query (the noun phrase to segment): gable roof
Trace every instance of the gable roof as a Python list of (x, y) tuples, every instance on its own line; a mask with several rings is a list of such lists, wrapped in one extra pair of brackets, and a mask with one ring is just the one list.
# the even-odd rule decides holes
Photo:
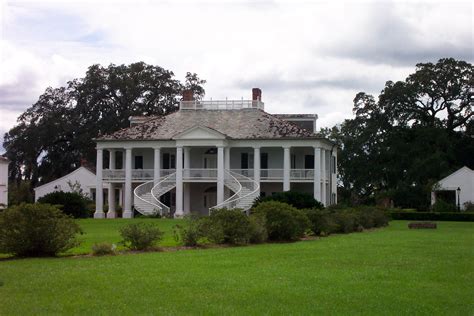
[(84, 170), (85, 171), (88, 173), (89, 173), (95, 177), (96, 175), (93, 171), (88, 168), (84, 166), (80, 166), (80, 167), (69, 173), (59, 178), (53, 180), (49, 182), (43, 184), (34, 188), (34, 190), (36, 190), (44, 186), (51, 184), (51, 183), (59, 181), (69, 177)]
[(232, 139), (265, 139), (320, 138), (309, 131), (289, 122), (260, 110), (254, 109), (242, 109), (240, 110), (183, 110), (164, 116), (151, 119), (141, 124), (123, 129), (108, 135), (97, 138), (98, 141), (111, 140), (171, 140), (194, 127), (199, 126), (210, 129), (222, 134), (227, 138)]
[(469, 175), (470, 173), (473, 178), (474, 176), (474, 170), (473, 170), (466, 166), (465, 166), (461, 168), (447, 176), (438, 181), (438, 185), (439, 184), (448, 180), (458, 175), (459, 174), (464, 172)]

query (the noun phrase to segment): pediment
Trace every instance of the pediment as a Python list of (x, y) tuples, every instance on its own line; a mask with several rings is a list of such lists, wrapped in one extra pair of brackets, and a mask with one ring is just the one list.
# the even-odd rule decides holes
[(195, 126), (184, 131), (174, 136), (173, 139), (177, 140), (194, 139), (225, 139), (226, 137), (227, 136), (213, 129), (198, 125), (200, 126)]

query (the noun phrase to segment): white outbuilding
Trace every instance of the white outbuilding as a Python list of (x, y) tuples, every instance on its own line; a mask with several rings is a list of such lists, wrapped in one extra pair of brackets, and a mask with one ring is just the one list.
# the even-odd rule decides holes
[(82, 190), (82, 192), (90, 197), (93, 197), (96, 185), (96, 176), (94, 172), (83, 166), (62, 177), (42, 185), (34, 188), (35, 194), (35, 202), (41, 197), (45, 195), (56, 191), (71, 192), (75, 191)]
[(465, 166), (451, 174), (437, 182), (433, 187), (431, 197), (431, 203), (432, 205), (436, 202), (437, 196), (442, 193), (451, 193), (455, 198), (455, 203), (457, 207), (461, 210), (465, 210), (466, 204), (469, 202), (474, 203), (474, 171)]
[(6, 208), (8, 205), (8, 167), (9, 161), (6, 157), (0, 156), (0, 209)]

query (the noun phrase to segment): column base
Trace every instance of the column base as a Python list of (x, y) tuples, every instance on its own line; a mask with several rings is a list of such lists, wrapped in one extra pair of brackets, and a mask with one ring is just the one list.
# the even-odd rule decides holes
[(116, 212), (114, 211), (108, 211), (106, 215), (107, 218), (109, 219), (116, 218), (117, 216)]
[(123, 214), (123, 216), (121, 217), (126, 218), (133, 218), (133, 212), (131, 211), (124, 211)]
[(174, 218), (176, 219), (180, 219), (184, 217), (184, 216), (183, 212), (175, 212), (174, 214)]
[(94, 214), (94, 218), (97, 219), (101, 219), (105, 218), (105, 213), (102, 211), (96, 211)]

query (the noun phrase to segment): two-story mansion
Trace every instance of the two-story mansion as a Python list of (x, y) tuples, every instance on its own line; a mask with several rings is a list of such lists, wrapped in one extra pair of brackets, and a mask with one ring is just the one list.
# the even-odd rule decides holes
[[(336, 180), (337, 147), (330, 141), (315, 135), (317, 115), (272, 115), (265, 112), (260, 89), (254, 87), (251, 100), (199, 101), (193, 100), (191, 91), (185, 91), (179, 111), (165, 116), (155, 117), (132, 117), (130, 127), (97, 139), (97, 192), (101, 192), (103, 187), (108, 188), (108, 208), (106, 216), (110, 218), (116, 217), (116, 192), (123, 192), (123, 218), (133, 217), (133, 208), (144, 215), (158, 213), (179, 217), (192, 212), (206, 214), (215, 207), (240, 208), (247, 212), (256, 197), (270, 195), (275, 192), (294, 190), (311, 193), (326, 206), (337, 202)], [(97, 194), (95, 218), (105, 218), (104, 194)]]

